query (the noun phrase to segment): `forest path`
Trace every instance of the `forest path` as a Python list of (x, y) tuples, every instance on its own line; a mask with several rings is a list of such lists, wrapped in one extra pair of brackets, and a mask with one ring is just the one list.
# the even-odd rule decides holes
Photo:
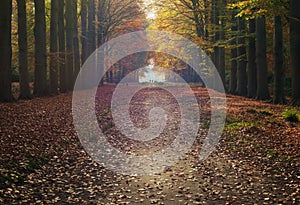
[[(281, 117), (281, 112), (289, 106), (272, 105), (240, 97), (228, 96), (228, 110), (226, 128), (217, 148), (207, 160), (199, 161), (199, 151), (202, 145), (201, 138), (197, 139), (191, 149), (184, 158), (174, 165), (166, 168), (164, 172), (153, 176), (128, 176), (117, 174), (97, 164), (87, 155), (75, 134), (72, 122), (71, 105), (72, 96), (68, 94), (47, 98), (37, 98), (31, 101), (22, 101), (10, 104), (0, 104), (0, 141), (1, 145), (0, 158), (0, 204), (256, 204), (300, 204), (300, 174), (299, 170), (300, 158), (300, 134), (299, 124), (287, 122)], [(132, 141), (124, 142), (111, 122), (111, 115), (107, 108), (114, 86), (107, 86), (100, 88), (97, 106), (100, 127), (105, 130), (109, 141), (126, 152), (135, 152), (143, 155), (150, 145), (153, 152), (160, 148), (151, 143), (135, 145)], [(193, 90), (200, 104), (202, 121), (199, 136), (205, 136), (209, 122), (209, 100), (205, 89), (193, 86)], [(152, 103), (164, 102), (168, 98), (166, 93), (160, 95), (151, 89), (141, 93), (141, 100), (148, 105)], [(147, 126), (147, 115), (138, 112), (144, 111), (141, 107), (137, 107), (130, 112), (138, 119), (131, 120), (136, 123), (143, 122), (140, 126)], [(160, 139), (167, 144), (173, 139), (171, 135)], [(147, 98), (147, 92), (155, 92), (155, 98)], [(164, 103), (171, 108), (177, 107), (170, 103)], [(172, 110), (173, 117), (177, 118), (176, 111)], [(131, 149), (126, 149), (125, 145), (129, 144)], [(139, 102), (137, 97), (137, 106), (142, 106)], [(177, 128), (171, 124), (171, 130)]]

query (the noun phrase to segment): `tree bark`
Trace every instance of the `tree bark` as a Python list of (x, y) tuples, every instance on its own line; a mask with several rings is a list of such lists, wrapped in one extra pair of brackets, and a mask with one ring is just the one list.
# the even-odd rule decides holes
[(300, 34), (300, 12), (299, 14), (300, 8), (300, 1), (298, 0), (290, 0), (291, 17), (290, 22), (290, 49), (291, 57), (292, 77), (292, 104), (296, 106), (300, 106), (300, 80), (298, 79), (300, 75)]
[(237, 56), (238, 54), (238, 66), (237, 71), (238, 75), (237, 90), (237, 94), (243, 96), (247, 96), (247, 75), (246, 71), (247, 63), (245, 57), (246, 59), (246, 53), (245, 38), (243, 33), (245, 32), (245, 20), (241, 18), (239, 18), (238, 21), (238, 28), (239, 32), (238, 43)]
[(105, 13), (105, 6), (101, 0), (99, 0), (98, 3), (98, 9), (97, 13), (98, 23), (97, 27), (98, 26), (97, 42), (97, 46), (100, 47), (104, 42), (104, 27), (105, 15), (104, 17)]
[(12, 1), (10, 0), (1, 0), (0, 3), (0, 58), (0, 101), (3, 102), (9, 102), (13, 100), (12, 94), (11, 91), (11, 61), (12, 57), (11, 36), (11, 27), (12, 5)]
[(73, 0), (66, 0), (66, 11), (65, 15), (66, 21), (66, 78), (67, 90), (70, 91), (72, 90), (73, 84), (74, 62), (73, 43), (73, 22), (72, 15), (73, 10), (72, 8)]
[(73, 38), (72, 36), (73, 44), (74, 66), (73, 79), (72, 86), (72, 90), (77, 78), (78, 73), (79, 75), (80, 69), (80, 52), (79, 45), (78, 30), (78, 26), (77, 9), (77, 0), (73, 0), (72, 9), (72, 16)]
[(65, 42), (65, 32), (64, 15), (65, 1), (63, 0), (59, 0), (58, 15), (58, 31), (59, 51), (59, 66), (60, 78), (60, 82), (59, 89), (61, 93), (66, 93), (67, 91), (67, 86), (66, 63), (66, 56), (65, 51), (66, 47)]
[[(215, 34), (216, 36), (215, 32), (216, 28), (215, 27), (215, 10), (216, 0), (211, 0), (211, 4), (210, 19), (211, 33), (210, 37), (210, 41), (213, 45), (214, 47), (215, 39)], [(215, 54), (214, 49), (211, 53), (211, 59), (215, 65)]]
[(191, 5), (193, 9), (193, 15), (196, 28), (196, 33), (198, 37), (203, 37), (203, 38), (205, 37), (204, 26), (203, 18), (201, 18), (201, 15), (204, 15), (200, 13), (199, 10), (200, 5), (200, 1), (196, 0), (192, 0), (191, 3)]
[(35, 62), (34, 95), (37, 96), (45, 96), (48, 94), (47, 85), (47, 73), (46, 54), (47, 56), (46, 47), (46, 32), (45, 5), (45, 1), (43, 0), (34, 0), (35, 8), (35, 26), (34, 30), (35, 42)]
[(282, 104), (285, 102), (284, 95), (284, 63), (283, 42), (283, 28), (281, 16), (275, 16), (274, 19), (274, 55), (275, 59), (274, 68), (274, 97), (273, 102), (278, 104)]
[(255, 98), (257, 93), (257, 75), (256, 58), (256, 51), (255, 38), (255, 34), (256, 24), (255, 19), (250, 19), (249, 22), (249, 33), (250, 37), (249, 37), (248, 56), (248, 97), (251, 98)]
[(266, 48), (266, 32), (265, 17), (260, 17), (256, 19), (256, 49), (257, 69), (257, 82), (258, 80), (257, 89), (257, 94), (256, 99), (261, 100), (266, 100), (270, 99), (268, 87), (267, 70)]
[[(212, 19), (213, 17), (212, 21), (214, 29), (213, 43), (215, 44), (220, 40), (219, 23), (219, 15), (218, 2), (217, 0), (213, 0), (212, 3), (212, 8), (213, 12)], [(214, 45), (213, 48), (214, 50), (213, 61), (218, 71), (220, 67), (219, 62), (220, 57), (219, 48), (218, 46)]]
[(19, 62), (20, 82), (20, 92), (19, 99), (32, 99), (32, 96), (30, 92), (28, 70), (28, 50), (27, 29), (27, 24), (26, 5), (26, 1), (24, 0), (17, 0), (18, 14), (18, 36), (19, 56)]
[(237, 44), (236, 35), (237, 29), (237, 25), (235, 22), (235, 12), (232, 13), (232, 17), (231, 19), (232, 23), (231, 30), (232, 34), (231, 39), (232, 37), (231, 46), (232, 46), (231, 53), (231, 65), (230, 82), (230, 93), (232, 94), (236, 94), (237, 88), (237, 47), (236, 49)]
[(54, 95), (58, 94), (58, 61), (59, 57), (58, 50), (59, 52), (58, 45), (58, 6), (60, 0), (51, 0), (51, 11), (50, 30), (50, 92), (53, 96)]
[[(219, 47), (219, 73), (221, 78), (224, 86), (226, 90), (226, 88), (225, 83), (226, 85), (225, 74), (225, 50), (224, 46), (220, 46), (222, 47)], [(221, 21), (221, 26), (220, 37), (220, 41), (225, 41), (226, 17), (226, 8), (225, 10), (226, 4), (226, 0), (222, 0), (221, 3), (220, 9), (221, 11), (221, 17), (220, 15)]]
[(209, 20), (208, 21), (209, 17), (208, 11), (209, 5), (208, 0), (204, 0), (203, 2), (204, 6), (204, 10), (206, 11), (204, 15), (205, 15), (204, 19), (205, 23), (204, 24), (205, 40), (209, 40), (209, 28), (207, 24), (208, 24)]
[(81, 60), (82, 66), (88, 57), (88, 53), (87, 38), (87, 0), (81, 0), (81, 47)]
[(91, 55), (96, 49), (96, 38), (95, 21), (95, 0), (88, 0), (88, 51), (89, 49), (88, 55)]

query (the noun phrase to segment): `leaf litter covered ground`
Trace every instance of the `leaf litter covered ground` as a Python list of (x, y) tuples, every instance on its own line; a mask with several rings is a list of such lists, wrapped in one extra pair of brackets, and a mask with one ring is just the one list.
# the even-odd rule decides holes
[[(300, 204), (300, 132), (299, 123), (286, 121), (281, 114), (284, 110), (291, 108), (286, 106), (274, 105), (234, 96), (227, 96), (228, 110), (226, 126), (218, 147), (206, 161), (199, 161), (199, 151), (203, 137), (207, 133), (210, 117), (210, 102), (206, 89), (194, 86), (193, 90), (198, 101), (201, 112), (201, 126), (198, 137), (189, 153), (183, 159), (173, 166), (166, 168), (164, 172), (153, 176), (128, 176), (120, 175), (106, 169), (92, 160), (83, 149), (73, 127), (71, 109), (72, 97), (70, 93), (48, 98), (37, 98), (31, 101), (21, 101), (10, 104), (0, 104), (0, 140), (1, 145), (0, 156), (0, 204)], [(100, 126), (110, 143), (117, 148), (129, 154), (144, 154), (148, 152), (154, 152), (168, 145), (174, 138), (178, 125), (178, 106), (171, 96), (154, 88), (148, 88), (141, 91), (134, 99), (130, 111), (132, 120), (137, 126), (144, 127), (150, 126), (146, 114), (152, 106), (163, 102), (171, 120), (167, 122), (168, 132), (163, 133), (157, 140), (141, 143), (123, 137), (114, 125), (109, 108), (114, 86), (106, 85), (99, 90), (96, 100), (96, 111)]]

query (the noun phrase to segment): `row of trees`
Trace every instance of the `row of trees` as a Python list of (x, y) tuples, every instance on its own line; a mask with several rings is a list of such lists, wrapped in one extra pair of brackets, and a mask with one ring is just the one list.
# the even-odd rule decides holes
[(292, 90), (293, 105), (300, 105), (300, 84), (298, 79), (300, 67), (298, 57), (300, 56), (299, 49), (299, 34), (300, 22), (299, 13), (300, 5), (299, 1), (291, 0), (266, 1), (264, 0), (245, 0), (241, 1), (227, 0), (165, 0), (154, 3), (157, 10), (157, 16), (152, 23), (152, 29), (163, 29), (178, 33), (187, 37), (199, 44), (209, 53), (224, 83), (228, 92), (239, 95), (262, 100), (270, 100), (270, 81), (273, 81), (273, 103), (285, 103), (285, 75), (290, 75), (292, 79), (291, 91)]
[[(121, 34), (136, 30), (140, 30), (145, 28), (145, 17), (139, 5), (139, 1), (133, 0), (34, 0), (4, 0), (0, 2), (0, 48), (1, 52), (0, 63), (0, 101), (13, 101), (11, 82), (12, 80), (12, 58), (13, 54), (12, 49), (19, 48), (13, 53), (18, 53), (17, 64), (19, 73), (20, 89), (20, 99), (29, 99), (35, 96), (57, 95), (60, 92), (64, 93), (72, 90), (75, 81), (81, 66), (89, 56), (101, 45), (110, 39)], [(33, 77), (34, 83), (33, 94), (31, 93), (29, 84), (30, 78), (31, 62), (27, 59), (34, 59), (33, 68)], [(16, 33), (17, 38), (14, 38), (14, 33)], [(34, 56), (29, 56), (32, 52)], [(16, 24), (18, 28), (14, 28)]]
[[(150, 22), (150, 29), (157, 29), (168, 30), (185, 36), (199, 44), (209, 53), (220, 74), (228, 92), (257, 99), (266, 100), (270, 99), (270, 91), (273, 91), (273, 103), (285, 103), (285, 76), (289, 75), (292, 79), (291, 87), (293, 104), (299, 105), (300, 85), (298, 79), (300, 67), (298, 58), (300, 49), (298, 32), (300, 28), (299, 1), (293, 0), (245, 0), (241, 1), (229, 0), (162, 0), (154, 2), (156, 10), (156, 18)], [(31, 78), (30, 74), (34, 69), (34, 88), (33, 95), (38, 96), (53, 95), (58, 93), (71, 91), (80, 67), (95, 49), (110, 39), (121, 34), (137, 30), (145, 29), (148, 24), (140, 6), (143, 3), (136, 0), (26, 0), (3, 0), (0, 4), (0, 20), (1, 25), (0, 38), (0, 72), (0, 101), (12, 101), (11, 84), (11, 68), (16, 60), (12, 60), (12, 54), (17, 53), (18, 67), (20, 79), (20, 99), (32, 98), (29, 85)], [(109, 71), (106, 77), (111, 83), (122, 77), (127, 69), (134, 67), (130, 62), (127, 66), (115, 65), (115, 71)], [(180, 62), (176, 63), (176, 59), (158, 54), (156, 60), (180, 69)], [(178, 69), (178, 73), (193, 74), (189, 66), (185, 66), (183, 71)], [(28, 59), (34, 59), (33, 67)], [(272, 80), (273, 89), (269, 88)], [(123, 59), (122, 64), (128, 64)], [(17, 46), (18, 50), (14, 50)]]

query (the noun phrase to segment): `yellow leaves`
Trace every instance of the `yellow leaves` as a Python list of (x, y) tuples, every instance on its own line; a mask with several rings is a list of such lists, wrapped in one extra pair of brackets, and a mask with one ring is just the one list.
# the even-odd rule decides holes
[(286, 9), (287, 1), (288, 0), (243, 0), (245, 1), (240, 1), (236, 3), (234, 3), (228, 4), (227, 8), (230, 9), (237, 9), (239, 13), (238, 12), (237, 17), (241, 17), (250, 18), (261, 16), (265, 16), (277, 14), (281, 14), (281, 15), (287, 12), (287, 7)]
[(238, 9), (242, 8), (245, 8), (249, 3), (249, 1), (238, 1), (240, 2), (228, 4), (227, 8), (231, 9), (240, 8)]

